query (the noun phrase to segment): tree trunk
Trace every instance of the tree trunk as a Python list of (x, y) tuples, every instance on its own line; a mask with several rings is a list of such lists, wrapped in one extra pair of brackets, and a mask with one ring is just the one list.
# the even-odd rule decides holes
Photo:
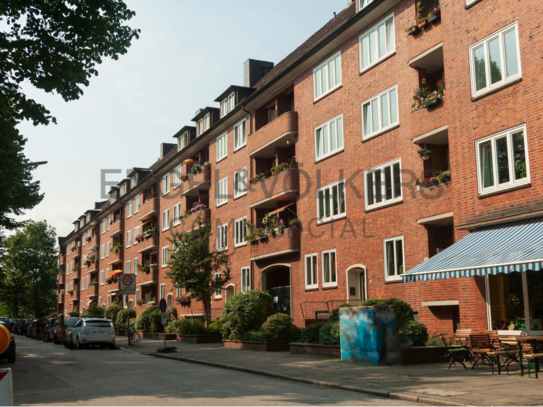
[(211, 301), (210, 297), (205, 299), (204, 298), (203, 304), (204, 302), (204, 311), (205, 315), (206, 327), (208, 327), (211, 321)]

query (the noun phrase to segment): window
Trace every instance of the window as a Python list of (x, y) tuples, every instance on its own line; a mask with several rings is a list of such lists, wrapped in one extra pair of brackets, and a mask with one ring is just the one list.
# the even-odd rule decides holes
[(235, 94), (233, 91), (228, 97), (228, 111), (232, 111), (234, 109), (235, 105)]
[(341, 115), (316, 128), (315, 133), (315, 147), (316, 159), (319, 160), (329, 156), (339, 151), (343, 151), (343, 119)]
[(169, 173), (165, 175), (164, 174), (162, 181), (162, 190), (164, 196), (170, 192), (170, 175)]
[(138, 241), (137, 242), (137, 237), (139, 236), (141, 232), (141, 228), (134, 228), (133, 233), (133, 245), (137, 245)]
[(182, 288), (177, 287), (175, 290), (176, 290), (176, 297), (180, 297), (178, 296), (182, 295)]
[(494, 90), (522, 77), (520, 59), (518, 31), (518, 23), (516, 22), (472, 45), (469, 49), (472, 96), (476, 97)]
[(135, 303), (137, 304), (139, 300), (139, 290), (138, 288), (135, 292)]
[(166, 246), (162, 248), (162, 266), (163, 268), (168, 267), (169, 259), (169, 246)]
[(234, 126), (234, 151), (235, 151), (242, 147), (246, 145), (246, 121), (244, 118), (244, 120)]
[(169, 213), (169, 209), (162, 212), (162, 231), (168, 230), (170, 226)]
[(126, 233), (126, 246), (128, 249), (131, 245), (132, 240), (131, 237), (131, 232), (133, 231), (129, 230)]
[(305, 288), (307, 289), (318, 288), (318, 279), (317, 275), (318, 271), (318, 257), (317, 252), (313, 254), (309, 254), (305, 256)]
[(111, 251), (111, 242), (109, 242), (111, 241), (107, 242), (106, 249), (106, 257), (108, 257)]
[(239, 170), (234, 173), (234, 198), (237, 198), (247, 194), (247, 171), (246, 167)]
[(529, 183), (530, 179), (529, 165), (527, 157), (527, 145), (526, 126), (522, 125), (479, 140), (476, 143), (477, 169), (478, 167), (478, 186), (479, 194), (484, 194), (507, 189)]
[(404, 271), (404, 263), (403, 236), (399, 236), (392, 238), (384, 239), (385, 271), (385, 278), (387, 281), (396, 280), (401, 281), (401, 275)]
[(371, 67), (377, 64), (395, 52), (395, 42), (394, 19), (394, 15), (392, 14), (363, 34), (359, 37), (360, 67), (360, 72), (364, 72)]
[(107, 223), (107, 231), (109, 231), (110, 230), (111, 220), (112, 215), (108, 215), (106, 225)]
[(235, 222), (235, 247), (242, 246), (247, 244), (246, 240), (247, 230), (246, 225), (247, 221), (247, 217), (242, 217), (244, 218), (237, 219)]
[(132, 214), (132, 201), (128, 201), (127, 204), (127, 218), (130, 218)]
[(334, 248), (333, 250), (323, 251), (322, 254), (323, 283), (323, 287), (337, 286), (337, 272), (336, 255), (336, 251)]
[(135, 258), (134, 260), (133, 258), (133, 270), (134, 274), (136, 274), (137, 276), (139, 262), (139, 258)]
[(189, 135), (188, 131), (184, 133), (178, 138), (178, 151), (182, 150), (182, 149), (188, 145), (189, 141)]
[(479, 0), (466, 0), (466, 6), (470, 6), (469, 5), (476, 2), (477, 1)]
[(242, 281), (241, 287), (241, 291), (244, 292), (250, 291), (251, 287), (250, 271), (250, 267), (244, 267), (242, 268), (241, 269), (241, 283)]
[(101, 296), (99, 296), (98, 301), (98, 305), (101, 305)]
[(366, 7), (374, 1), (372, 0), (359, 0), (359, 8), (360, 10)]
[(103, 285), (104, 283), (104, 270), (100, 271), (100, 285)]
[(106, 219), (102, 219), (101, 224), (101, 233), (103, 234), (105, 233), (106, 223)]
[(377, 167), (373, 168), (364, 172), (365, 186), (365, 209), (371, 209), (403, 201), (401, 182), (401, 161), (398, 159)]
[(217, 227), (217, 250), (227, 250), (228, 248), (228, 226), (229, 225), (225, 224)]
[(181, 184), (181, 165), (179, 165), (175, 167), (173, 173), (173, 187), (174, 189), (180, 186)]
[(341, 52), (338, 52), (318, 66), (318, 67), (313, 70), (314, 100), (316, 100), (322, 97), (341, 85)]
[(160, 287), (160, 299), (164, 299), (165, 297), (165, 284), (161, 284)]
[(107, 295), (106, 309), (107, 308), (111, 307), (110, 306), (110, 295)]
[(217, 162), (226, 157), (227, 155), (227, 132), (222, 135), (217, 137), (216, 141), (217, 157)]
[(207, 131), (210, 127), (210, 115), (209, 113), (205, 115), (204, 120), (204, 131)]
[(173, 206), (173, 226), (178, 225), (181, 223), (181, 219), (180, 214), (181, 204), (179, 203)]
[[(215, 299), (219, 299), (222, 298), (222, 290), (219, 286), (219, 288), (216, 288), (214, 294)], [(222, 273), (218, 272), (214, 274), (215, 278), (215, 280), (221, 280), (221, 274)]]
[(221, 118), (225, 116), (228, 112), (228, 99), (223, 99), (221, 103)]
[(135, 196), (134, 201), (134, 214), (138, 213), (139, 209), (140, 200), (140, 196), (139, 194)]
[(216, 187), (216, 205), (217, 207), (227, 203), (228, 200), (227, 183), (228, 180), (227, 177), (217, 182)]
[(131, 188), (134, 188), (137, 184), (137, 174), (136, 174), (131, 177)]
[(125, 272), (126, 274), (130, 274), (131, 272), (131, 261), (129, 260), (128, 259), (125, 263)]
[(394, 86), (362, 103), (362, 109), (363, 139), (365, 140), (380, 134), (398, 125), (399, 125), (397, 90), (397, 85)]
[(345, 190), (345, 181), (341, 180), (332, 184), (330, 184), (317, 190), (317, 215), (319, 223), (345, 217), (346, 213)]
[(83, 235), (83, 246), (87, 245), (86, 244), (86, 242), (87, 232), (84, 232)]

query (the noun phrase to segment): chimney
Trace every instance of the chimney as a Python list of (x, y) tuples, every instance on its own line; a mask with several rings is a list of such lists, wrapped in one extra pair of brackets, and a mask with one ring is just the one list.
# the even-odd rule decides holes
[(160, 159), (161, 159), (170, 151), (175, 147), (177, 146), (176, 144), (166, 143), (162, 143), (160, 146)]
[(274, 63), (270, 62), (248, 59), (244, 64), (244, 86), (250, 88), (254, 87), (254, 85), (266, 75), (274, 67)]

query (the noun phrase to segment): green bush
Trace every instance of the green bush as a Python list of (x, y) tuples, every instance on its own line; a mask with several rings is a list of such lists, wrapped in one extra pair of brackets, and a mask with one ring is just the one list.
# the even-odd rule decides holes
[(278, 342), (285, 342), (290, 341), (293, 335), (293, 328), (294, 326), (292, 318), (285, 314), (279, 313), (270, 316), (262, 326), (262, 330), (270, 337), (271, 341)]
[(302, 331), (302, 329), (297, 326), (293, 325), (292, 330), (290, 341), (291, 342), (299, 342), (301, 337)]
[(79, 317), (80, 315), (78, 311), (76, 310), (72, 310), (69, 314), (70, 317)]
[(242, 335), (241, 340), (243, 341), (264, 342), (271, 342), (272, 340), (268, 333), (262, 330), (253, 330), (246, 332)]
[(337, 308), (333, 310), (329, 319), (328, 322), (332, 322), (339, 321), (339, 309), (341, 308), (352, 307), (354, 306), (348, 303), (347, 303), (341, 305)]
[(135, 318), (136, 314), (135, 310), (133, 310), (123, 309), (117, 313), (117, 317), (115, 321), (115, 326), (118, 328), (124, 328), (124, 329), (128, 328), (127, 323), (128, 316), (131, 318)]
[(207, 330), (202, 322), (198, 320), (189, 318), (184, 319), (176, 320), (171, 321), (166, 327), (166, 333), (174, 333), (182, 335), (198, 335), (207, 334)]
[(300, 342), (305, 343), (319, 343), (319, 332), (321, 327), (327, 323), (325, 322), (321, 322), (319, 323), (313, 324), (303, 329), (302, 329), (300, 337)]
[(397, 320), (399, 330), (404, 331), (404, 330), (410, 322), (414, 321), (414, 312), (410, 305), (406, 302), (398, 298), (391, 297), (386, 299), (371, 299), (364, 302), (361, 306), (376, 306), (376, 307), (388, 305), (393, 312), (395, 313)]
[(270, 294), (260, 291), (251, 290), (247, 292), (237, 294), (231, 297), (224, 306), (222, 314), (223, 326), (223, 337), (233, 340), (237, 340), (241, 339), (244, 333), (254, 330), (259, 330), (268, 317), (273, 311), (273, 300)]
[(136, 329), (143, 329), (145, 323), (149, 323), (150, 325), (151, 332), (158, 332), (159, 327), (161, 323), (161, 313), (158, 305), (154, 306), (148, 308), (140, 313), (136, 320)]
[(91, 316), (104, 317), (105, 309), (101, 306), (97, 304), (94, 303), (90, 305), (87, 311), (87, 315)]
[(327, 345), (336, 345), (340, 343), (340, 328), (339, 321), (334, 321), (326, 323), (320, 328), (319, 333), (319, 343)]
[(209, 334), (220, 335), (222, 335), (223, 328), (223, 324), (224, 322), (221, 318), (214, 322), (210, 323), (207, 329)]
[(118, 313), (124, 309), (120, 306), (116, 304), (112, 304), (109, 308), (106, 309), (104, 314), (105, 318), (109, 319), (114, 323), (116, 322)]
[(427, 329), (425, 325), (419, 322), (411, 321), (402, 331), (403, 335), (413, 342), (413, 346), (423, 346), (427, 343), (429, 335)]

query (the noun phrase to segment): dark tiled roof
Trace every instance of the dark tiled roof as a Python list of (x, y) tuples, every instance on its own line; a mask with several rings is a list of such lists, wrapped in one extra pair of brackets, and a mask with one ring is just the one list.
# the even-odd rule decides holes
[(340, 27), (352, 17), (356, 14), (355, 2), (353, 2), (336, 16), (335, 18), (331, 20), (312, 36), (294, 51), (276, 65), (266, 76), (256, 83), (254, 87), (258, 89), (266, 84), (276, 77), (287, 68), (302, 57), (309, 51), (325, 39), (332, 33)]
[(150, 170), (154, 170), (158, 168), (163, 163), (167, 161), (175, 155), (178, 151), (178, 149), (176, 145), (174, 148), (173, 148), (165, 155), (160, 159), (155, 162), (151, 167), (149, 167)]

